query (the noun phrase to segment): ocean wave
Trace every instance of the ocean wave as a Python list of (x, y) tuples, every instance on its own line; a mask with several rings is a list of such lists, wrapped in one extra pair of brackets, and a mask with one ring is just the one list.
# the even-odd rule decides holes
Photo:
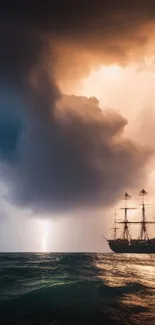
[[(147, 317), (151, 325), (151, 317), (155, 317), (155, 304), (154, 291), (155, 283), (154, 279), (155, 263), (155, 259), (151, 260), (140, 257), (139, 259), (132, 257), (108, 254), (32, 254), (11, 254), (0, 256), (0, 324), (50, 324), (55, 321), (61, 324), (103, 324), (103, 319), (107, 322), (111, 320), (112, 324), (138, 324), (138, 314), (141, 325), (146, 324)], [(126, 315), (126, 322), (123, 321)]]

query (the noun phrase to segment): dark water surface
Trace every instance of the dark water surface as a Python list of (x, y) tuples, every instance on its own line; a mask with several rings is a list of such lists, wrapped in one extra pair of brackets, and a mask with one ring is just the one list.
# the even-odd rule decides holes
[(55, 324), (127, 324), (151, 324), (155, 325), (155, 256), (143, 255), (99, 254), (48, 254), (21, 253), (17, 254), (0, 254), (0, 325), (11, 324), (22, 325), (31, 324), (46, 325)]

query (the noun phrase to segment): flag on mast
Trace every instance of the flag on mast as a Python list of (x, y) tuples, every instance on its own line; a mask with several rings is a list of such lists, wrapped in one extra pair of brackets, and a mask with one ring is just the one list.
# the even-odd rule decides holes
[(131, 197), (126, 191), (125, 194), (124, 198), (126, 199), (130, 199)]
[(143, 195), (148, 195), (148, 193), (143, 189), (142, 189), (139, 194), (140, 196)]

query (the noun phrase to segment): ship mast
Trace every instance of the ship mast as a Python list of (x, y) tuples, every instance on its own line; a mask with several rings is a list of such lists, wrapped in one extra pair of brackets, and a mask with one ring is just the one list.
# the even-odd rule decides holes
[(148, 239), (148, 234), (146, 224), (145, 206), (144, 198), (147, 194), (148, 196), (148, 194), (143, 188), (139, 194), (141, 197), (142, 195), (142, 219), (141, 224), (140, 239), (143, 240), (148, 240), (149, 238)]
[(128, 224), (130, 223), (134, 223), (133, 222), (129, 222), (128, 220), (127, 211), (130, 210), (136, 209), (135, 207), (131, 208), (133, 207), (128, 207), (127, 204), (127, 200), (131, 198), (131, 197), (126, 191), (125, 194), (124, 198), (125, 202), (125, 207), (120, 209), (124, 209), (124, 221), (119, 222), (117, 223), (122, 223), (124, 224), (123, 233), (123, 240), (129, 240), (127, 241), (131, 240), (131, 237), (130, 236)]
[(127, 200), (131, 198), (131, 197), (126, 191), (124, 197), (125, 203), (125, 207), (121, 209), (124, 209), (124, 222), (123, 237), (124, 241), (125, 239), (128, 240), (130, 239), (130, 237), (128, 225), (128, 221), (127, 212), (129, 208), (128, 208), (127, 204)]
[(119, 223), (124, 224), (123, 233), (123, 240), (128, 240), (128, 242), (131, 238), (130, 237), (128, 226), (128, 224), (141, 224), (140, 235), (140, 240), (149, 240), (147, 229), (146, 225), (149, 224), (155, 224), (155, 222), (153, 221), (146, 221), (145, 208), (145, 204), (146, 206), (144, 199), (145, 196), (149, 194), (143, 189), (142, 189), (139, 194), (141, 197), (142, 195), (142, 220), (140, 221), (128, 221), (127, 212), (128, 209), (138, 209), (136, 208), (132, 208), (127, 206), (127, 200), (132, 197), (126, 192), (125, 195), (124, 200), (125, 198), (125, 207), (120, 209), (124, 209), (125, 211), (124, 217), (124, 221), (118, 221), (115, 223)]
[(114, 226), (113, 231), (114, 229), (114, 240), (116, 240), (117, 236), (117, 230), (120, 229), (116, 227), (117, 221), (116, 220), (117, 212), (116, 214), (116, 210), (115, 208), (115, 213)]
[(115, 213), (114, 226), (114, 239), (116, 239), (117, 235), (116, 221), (116, 211), (115, 209)]

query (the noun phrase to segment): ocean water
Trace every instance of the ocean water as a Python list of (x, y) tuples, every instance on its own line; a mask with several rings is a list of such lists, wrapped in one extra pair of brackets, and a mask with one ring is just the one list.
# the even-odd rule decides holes
[(33, 324), (42, 325), (75, 324), (134, 324), (155, 324), (155, 256), (151, 255), (95, 254), (48, 254), (21, 253), (17, 254), (0, 254), (0, 325), (9, 324), (24, 325)]

